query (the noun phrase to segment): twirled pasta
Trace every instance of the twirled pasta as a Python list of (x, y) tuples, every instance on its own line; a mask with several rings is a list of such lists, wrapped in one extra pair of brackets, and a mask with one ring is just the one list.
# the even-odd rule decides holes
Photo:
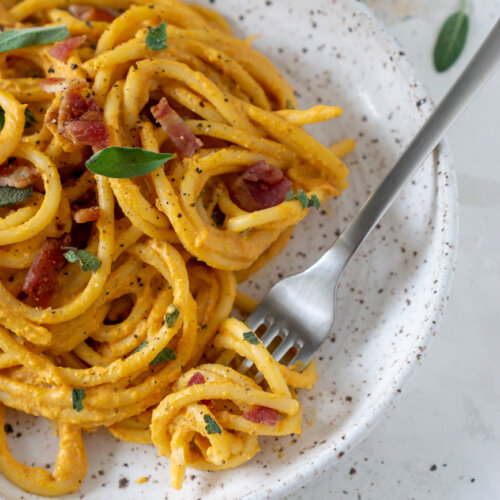
[[(5, 115), (0, 137), (0, 189), (27, 189), (11, 182), (30, 182), (24, 200), (0, 204), (0, 469), (8, 479), (26, 491), (49, 497), (76, 491), (87, 472), (82, 433), (103, 426), (121, 440), (155, 444), (160, 455), (170, 457), (172, 486), (181, 488), (186, 467), (215, 470), (237, 467), (258, 452), (258, 436), (301, 433), (301, 407), (294, 389), (311, 387), (317, 378), (314, 362), (300, 372), (278, 364), (245, 324), (229, 317), (235, 302), (248, 313), (256, 304), (236, 290), (236, 283), (247, 278), (281, 250), (309, 208), (337, 195), (348, 186), (348, 170), (338, 157), (352, 150), (355, 142), (347, 139), (327, 149), (306, 133), (301, 126), (339, 116), (340, 108), (319, 105), (307, 110), (297, 110), (293, 91), (276, 68), (247, 41), (234, 38), (225, 20), (213, 10), (175, 0), (85, 0), (85, 6), (74, 6), (66, 0), (27, 0), (17, 3), (6, 1), (0, 9), (0, 22), (4, 30), (65, 25), (74, 39), (74, 46), (45, 44), (22, 47), (0, 53), (0, 105)], [(5, 406), (52, 420), (59, 434), (60, 448), (54, 473), (18, 463), (9, 452), (4, 429)], [(98, 149), (85, 126), (100, 130), (107, 147), (138, 148), (156, 153), (177, 152), (177, 157), (147, 175), (131, 178), (112, 178), (87, 171), (84, 164)], [(259, 181), (258, 189), (268, 190), (283, 177), (292, 188), (286, 198), (256, 209), (245, 209), (235, 194), (235, 183), (254, 165), (263, 166), (279, 180)], [(152, 104), (168, 102), (184, 119), (182, 129), (197, 139), (194, 155), (178, 149), (175, 136), (158, 118)], [(261, 383), (236, 371), (243, 357), (251, 360), (263, 376)], [(165, 21), (167, 42), (163, 48), (151, 48), (147, 36)], [(74, 257), (56, 265), (63, 248), (93, 261), (92, 272)], [(38, 287), (28, 285), (41, 261), (49, 270), (36, 277)], [(86, 107), (78, 116), (70, 104), (72, 99)]]

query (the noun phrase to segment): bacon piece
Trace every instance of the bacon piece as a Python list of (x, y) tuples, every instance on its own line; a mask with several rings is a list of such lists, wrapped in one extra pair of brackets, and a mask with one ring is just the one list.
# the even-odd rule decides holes
[(83, 145), (90, 145), (97, 149), (101, 149), (109, 146), (109, 134), (103, 120), (103, 116), (94, 98), (86, 98), (76, 91), (70, 90), (64, 94), (59, 111), (57, 120), (59, 133), (76, 144)]
[(94, 206), (89, 208), (83, 208), (76, 211), (73, 215), (73, 219), (76, 223), (80, 224), (99, 220), (100, 212), (99, 207)]
[(54, 77), (50, 77), (42, 80), (39, 84), (39, 87), (45, 92), (50, 93), (54, 93), (61, 92), (72, 89), (74, 90), (81, 89), (88, 87), (88, 84), (85, 80), (76, 78), (72, 79), (58, 78)]
[(85, 121), (74, 121), (69, 123), (66, 130), (66, 136), (72, 140), (76, 144), (89, 145), (94, 147), (99, 150), (105, 148), (109, 145), (109, 137), (105, 123), (101, 121)]
[(66, 234), (60, 238), (47, 238), (40, 249), (27, 273), (23, 287), (23, 291), (32, 299), (36, 306), (44, 308), (49, 307), (56, 288), (58, 271), (63, 267), (66, 262), (63, 247), (69, 245), (71, 241), (70, 235)]
[(193, 374), (193, 375), (190, 379), (186, 387), (191, 387), (189, 386), (203, 384), (205, 383), (205, 378), (202, 373), (198, 372), (197, 372)]
[(81, 5), (70, 5), (68, 9), (71, 14), (78, 19), (85, 21), (97, 21), (112, 22), (117, 16), (113, 14), (109, 11), (96, 7)]
[[(206, 380), (202, 373), (198, 372), (195, 372), (188, 382), (187, 386), (185, 387), (189, 387), (193, 385), (197, 385), (204, 384)], [(206, 400), (202, 399), (204, 400), (200, 400), (200, 403), (205, 405), (210, 406), (212, 402), (211, 400)]]
[(30, 165), (20, 165), (17, 159), (9, 163), (9, 161), (0, 166), (0, 186), (8, 186), (18, 188), (25, 188), (33, 184), (40, 176), (40, 175), (36, 168)]
[(234, 202), (244, 210), (251, 212), (275, 206), (283, 202), (289, 189), (293, 183), (284, 175), (282, 171), (261, 160), (249, 168), (234, 181), (231, 186), (230, 193)]
[(85, 41), (87, 37), (85, 35), (81, 35), (62, 40), (58, 42), (49, 49), (49, 54), (55, 58), (63, 62), (67, 61), (72, 54), (74, 50), (82, 45)]
[(217, 149), (221, 148), (228, 147), (232, 144), (231, 143), (223, 139), (219, 139), (219, 138), (206, 135), (201, 135), (197, 137), (202, 141), (203, 145), (204, 148), (211, 149)]
[(279, 415), (279, 411), (268, 407), (262, 406), (258, 406), (247, 412), (241, 415), (246, 419), (252, 422), (257, 423), (265, 423), (274, 427), (278, 423)]
[(174, 145), (184, 157), (190, 157), (204, 145), (194, 134), (174, 109), (169, 104), (166, 98), (162, 98), (156, 106), (151, 107), (151, 112), (156, 120), (168, 134)]

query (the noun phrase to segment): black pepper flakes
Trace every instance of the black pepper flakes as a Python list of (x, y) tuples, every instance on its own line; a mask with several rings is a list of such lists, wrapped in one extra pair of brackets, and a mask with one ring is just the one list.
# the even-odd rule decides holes
[(118, 485), (120, 489), (124, 489), (124, 488), (128, 487), (129, 483), (129, 479), (123, 477), (119, 479)]

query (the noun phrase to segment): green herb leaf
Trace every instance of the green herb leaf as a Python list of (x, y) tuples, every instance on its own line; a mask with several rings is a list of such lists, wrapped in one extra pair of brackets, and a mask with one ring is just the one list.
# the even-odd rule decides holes
[(147, 341), (143, 341), (135, 350), (130, 353), (133, 354), (134, 354), (140, 351), (149, 344), (148, 343)]
[(85, 390), (83, 389), (73, 389), (72, 392), (72, 401), (73, 409), (78, 412), (82, 411), (84, 407), (83, 404), (83, 400), (85, 397)]
[(469, 24), (469, 20), (465, 10), (464, 4), (460, 11), (453, 14), (446, 19), (439, 33), (434, 50), (434, 64), (437, 71), (442, 72), (451, 67), (458, 58), (462, 51), (465, 45)]
[(320, 208), (320, 203), (319, 199), (316, 194), (311, 195), (311, 198), (308, 198), (306, 192), (303, 190), (299, 190), (298, 197), (294, 192), (293, 188), (290, 188), (285, 197), (285, 201), (298, 200), (301, 204), (303, 210), (307, 208), (314, 207), (318, 209)]
[(243, 335), (244, 340), (250, 343), (250, 344), (257, 345), (259, 344), (259, 340), (255, 333), (251, 331), (247, 331), (249, 332), (244, 332)]
[(34, 116), (32, 112), (27, 108), (25, 110), (25, 128), (27, 128), (31, 126), (32, 124), (37, 123), (37, 121)]
[(225, 215), (220, 209), (218, 205), (215, 205), (211, 215), (211, 218), (214, 223), (216, 227), (221, 227), (224, 223), (225, 219)]
[[(26, 128), (30, 127), (33, 123), (37, 123), (37, 121), (31, 111), (27, 108), (25, 110), (25, 128)], [(4, 109), (0, 107), (0, 131), (2, 130), (5, 124), (5, 113)]]
[(78, 249), (74, 247), (64, 247), (62, 248), (68, 251), (64, 253), (64, 256), (68, 262), (72, 263), (79, 262), (82, 271), (89, 271), (91, 270), (95, 272), (99, 269), (101, 265), (101, 261), (94, 255), (90, 252), (86, 250)]
[(153, 50), (162, 50), (166, 48), (167, 35), (166, 28), (166, 23), (165, 21), (157, 26), (150, 29), (146, 37), (146, 43), (149, 48)]
[(28, 186), (25, 188), (19, 188), (7, 186), (0, 186), (0, 207), (8, 206), (17, 203), (26, 201), (27, 198), (31, 197), (33, 193), (32, 186)]
[(175, 324), (179, 316), (179, 310), (174, 306), (176, 305), (172, 304), (167, 307), (164, 321), (167, 327), (173, 327)]
[(9, 51), (21, 48), (54, 42), (70, 37), (70, 34), (66, 25), (61, 26), (56, 26), (28, 28), (15, 30), (10, 30), (0, 33), (0, 53)]
[(290, 188), (286, 194), (285, 199), (285, 201), (289, 201), (297, 199), (297, 197), (293, 189), (294, 188)]
[(308, 207), (314, 207), (318, 209), (320, 208), (320, 203), (319, 199), (316, 194), (313, 194), (309, 200), (308, 203)]
[(170, 360), (175, 360), (176, 356), (174, 351), (168, 348), (163, 348), (160, 352), (150, 363), (151, 366), (155, 366), (161, 363), (166, 363)]
[(301, 203), (302, 207), (303, 210), (309, 207), (309, 199), (305, 191), (303, 190), (299, 190), (299, 192), (297, 198), (300, 203)]
[(215, 420), (209, 414), (205, 414), (204, 416), (204, 420), (207, 424), (205, 428), (208, 434), (213, 434), (217, 433), (218, 434), (222, 434), (222, 430)]
[(287, 109), (296, 109), (291, 100), (287, 99), (286, 101), (286, 105)]
[(157, 153), (139, 148), (128, 148), (116, 146), (112, 146), (101, 150), (93, 155), (85, 164), (87, 168), (94, 173), (108, 177), (115, 178), (130, 178), (148, 174), (160, 167), (166, 162), (175, 157), (175, 154), (165, 153)]

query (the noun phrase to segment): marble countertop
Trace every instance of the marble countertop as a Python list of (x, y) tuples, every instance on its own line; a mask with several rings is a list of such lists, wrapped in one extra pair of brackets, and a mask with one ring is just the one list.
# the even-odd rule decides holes
[[(500, 284), (500, 73), (498, 72), (462, 116), (448, 136), (455, 159), (460, 201), (460, 241), (456, 271), (447, 312), (434, 341), (400, 397), (377, 428), (356, 448), (349, 453), (324, 476), (305, 486), (286, 500), (298, 500), (306, 497), (310, 500), (341, 499), (371, 500), (414, 499), (492, 500), (500, 498), (500, 328), (498, 317)], [(458, 8), (459, 0), (366, 0), (368, 4), (384, 22), (405, 48), (435, 102), (439, 102), (500, 16), (500, 0), (469, 0), (470, 28), (466, 47), (458, 62), (447, 72), (439, 75), (432, 66), (432, 50), (439, 28), (446, 17)]]

